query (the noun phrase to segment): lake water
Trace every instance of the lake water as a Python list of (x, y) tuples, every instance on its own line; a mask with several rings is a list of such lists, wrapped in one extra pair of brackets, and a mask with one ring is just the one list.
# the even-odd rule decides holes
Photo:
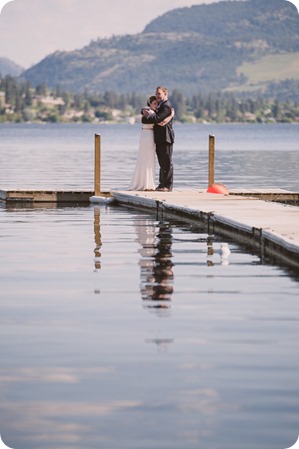
[[(262, 261), (258, 254), (227, 239), (232, 253), (227, 259), (221, 258), (218, 251), (223, 240), (219, 235), (208, 235), (204, 227), (187, 225), (177, 220), (159, 220), (152, 214), (116, 206), (57, 207), (53, 205), (39, 207), (7, 206), (1, 204), (0, 213), (0, 431), (3, 441), (13, 449), (218, 449), (283, 449), (294, 445), (299, 433), (299, 273), (295, 270)], [(72, 126), (1, 125), (0, 132), (1, 187), (68, 188), (92, 189), (93, 135), (101, 131), (105, 165), (105, 183), (107, 187), (125, 185), (133, 164), (139, 127), (78, 125)], [(206, 186), (208, 133), (215, 133), (219, 180), (231, 187), (278, 187), (298, 190), (298, 126), (191, 126), (177, 125), (176, 186)]]
[[(17, 125), (0, 125), (0, 151), (1, 187), (16, 187), (60, 189), (69, 188), (93, 190), (94, 152), (94, 133), (100, 133), (102, 144), (102, 190), (108, 190), (127, 186), (132, 175), (137, 152), (140, 129), (139, 125)], [(190, 187), (207, 188), (208, 178), (208, 144), (209, 134), (214, 134), (216, 143), (215, 168), (215, 181), (223, 183), (229, 188), (273, 187), (299, 191), (299, 125), (212, 125), (175, 125), (176, 141), (174, 148), (174, 162), (175, 172), (174, 187)]]

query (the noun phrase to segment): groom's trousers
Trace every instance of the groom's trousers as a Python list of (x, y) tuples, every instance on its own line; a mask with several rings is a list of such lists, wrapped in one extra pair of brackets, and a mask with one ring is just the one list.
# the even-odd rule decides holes
[(172, 161), (173, 145), (165, 142), (162, 143), (156, 143), (156, 152), (158, 160), (160, 166), (159, 179), (159, 187), (165, 187), (172, 190), (173, 184), (173, 163)]

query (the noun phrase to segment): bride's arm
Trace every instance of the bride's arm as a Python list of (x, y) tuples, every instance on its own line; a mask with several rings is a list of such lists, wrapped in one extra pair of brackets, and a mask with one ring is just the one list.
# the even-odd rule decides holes
[(158, 123), (156, 123), (160, 126), (164, 126), (172, 120), (175, 114), (175, 112), (173, 108), (171, 110), (171, 115), (167, 117), (162, 121)]

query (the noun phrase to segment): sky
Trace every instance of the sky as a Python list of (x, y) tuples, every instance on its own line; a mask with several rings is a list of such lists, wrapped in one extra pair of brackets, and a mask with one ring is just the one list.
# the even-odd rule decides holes
[[(41, 60), (48, 55), (58, 50), (63, 51), (69, 51), (84, 47), (97, 38), (111, 37), (113, 35), (136, 34), (142, 31), (149, 22), (168, 11), (176, 8), (216, 2), (222, 0), (0, 0), (0, 57), (5, 57), (15, 62), (24, 68), (28, 68)], [(299, 9), (299, 0), (292, 0), (291, 2)]]
[(35, 64), (48, 55), (58, 50), (63, 51), (68, 51), (83, 47), (98, 38), (110, 37), (114, 35), (135, 34), (141, 32), (149, 22), (168, 11), (181, 7), (188, 7), (195, 5), (212, 3), (220, 0), (71, 0), (10, 0), (7, 4), (5, 0), (0, 0), (0, 57), (5, 57), (26, 68)]

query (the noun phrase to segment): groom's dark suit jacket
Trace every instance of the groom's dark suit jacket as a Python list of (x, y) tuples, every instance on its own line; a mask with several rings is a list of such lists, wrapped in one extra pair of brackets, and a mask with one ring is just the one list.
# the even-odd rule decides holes
[(160, 126), (156, 124), (163, 121), (167, 117), (171, 115), (171, 111), (172, 107), (170, 101), (166, 100), (161, 102), (156, 112), (156, 116), (152, 117), (142, 117), (142, 123), (150, 124), (154, 124), (154, 139), (156, 144), (161, 144), (165, 143), (172, 144), (174, 143), (174, 132), (172, 126), (173, 120), (164, 126)]

